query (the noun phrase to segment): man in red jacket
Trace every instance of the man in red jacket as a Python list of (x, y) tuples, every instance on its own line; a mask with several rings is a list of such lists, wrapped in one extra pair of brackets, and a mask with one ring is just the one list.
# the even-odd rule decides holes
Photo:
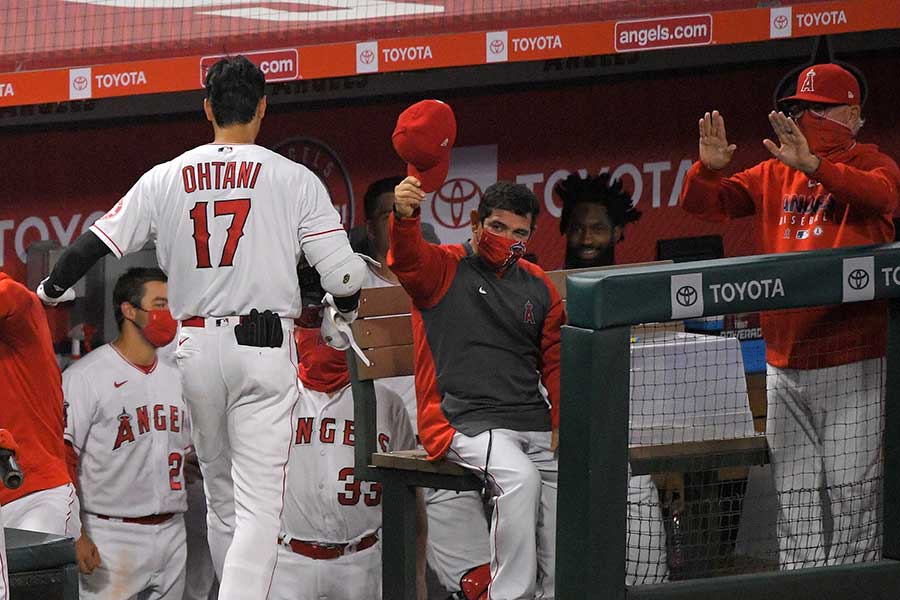
[[(491, 582), (488, 596), (494, 600), (554, 598), (555, 529), (557, 460), (555, 454), (559, 412), (560, 328), (566, 318), (558, 292), (540, 267), (520, 259), (533, 232), (539, 209), (537, 198), (523, 185), (499, 182), (487, 188), (471, 218), (473, 237), (470, 243), (441, 246), (425, 243), (420, 228), (420, 204), (426, 193), (418, 178), (408, 176), (395, 190), (394, 210), (390, 218), (390, 248), (388, 264), (412, 299), (418, 429), (421, 442), (431, 458), (445, 457), (482, 475), (494, 503), (491, 532)], [(541, 382), (547, 391), (547, 401), (540, 390)]]
[[(886, 312), (883, 304), (870, 302), (764, 313), (761, 321), (767, 348), (768, 413), (766, 430), (781, 508), (778, 523), (780, 562), (783, 569), (856, 562), (881, 558), (880, 517), (881, 453)], [(681, 199), (684, 210), (712, 220), (756, 216), (762, 254), (875, 244), (893, 241), (892, 215), (897, 207), (900, 172), (895, 162), (872, 145), (858, 143), (855, 138), (862, 124), (859, 83), (851, 73), (835, 64), (818, 64), (805, 69), (798, 78), (796, 94), (779, 101), (783, 112), (771, 112), (768, 117), (779, 141), (763, 140), (773, 158), (726, 178), (722, 171), (730, 162), (736, 146), (727, 142), (724, 120), (716, 110), (700, 119), (700, 159), (689, 171)]]
[(17, 458), (24, 475), (22, 486), (12, 491), (0, 485), (0, 501), (5, 526), (61, 535), (78, 536), (80, 531), (79, 507), (75, 491), (67, 471), (63, 438), (64, 410), (60, 371), (57, 365), (45, 312), (41, 302), (36, 295), (4, 273), (0, 272), (0, 426), (9, 430), (14, 436), (18, 445)]

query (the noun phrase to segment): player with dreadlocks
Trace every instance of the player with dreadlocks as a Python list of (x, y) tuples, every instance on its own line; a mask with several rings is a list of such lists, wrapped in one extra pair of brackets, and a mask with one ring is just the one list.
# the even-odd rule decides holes
[(626, 224), (635, 222), (641, 217), (641, 212), (632, 207), (631, 196), (623, 190), (621, 180), (612, 180), (607, 172), (595, 177), (582, 178), (577, 172), (557, 184), (554, 190), (563, 203), (559, 232), (566, 236), (567, 245), (564, 268), (584, 268), (615, 264), (614, 253), (615, 244), (624, 239), (623, 232)]

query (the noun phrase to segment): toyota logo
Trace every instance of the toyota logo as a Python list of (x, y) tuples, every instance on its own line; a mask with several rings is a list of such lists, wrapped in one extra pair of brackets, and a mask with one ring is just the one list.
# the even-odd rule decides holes
[(471, 180), (462, 178), (447, 180), (435, 193), (432, 205), (432, 213), (436, 221), (446, 228), (457, 229), (464, 227), (469, 224), (466, 218), (466, 205), (474, 201), (476, 206), (482, 195), (482, 191), (477, 183)]
[(775, 28), (781, 30), (786, 28), (789, 22), (787, 15), (779, 15), (774, 18), (773, 23)]
[(847, 280), (849, 287), (854, 290), (860, 290), (868, 286), (869, 282), (869, 273), (862, 269), (856, 269), (849, 273)]
[(492, 54), (501, 54), (506, 46), (503, 41), (499, 39), (491, 40), (489, 47)]
[(75, 90), (82, 91), (86, 89), (88, 84), (88, 78), (82, 75), (78, 75), (72, 80), (72, 85)]
[(359, 57), (360, 62), (364, 64), (372, 64), (375, 58), (375, 54), (371, 49), (366, 49), (361, 52)]
[(682, 307), (689, 307), (694, 305), (698, 299), (698, 295), (697, 291), (693, 286), (685, 285), (678, 289), (676, 293), (676, 300)]

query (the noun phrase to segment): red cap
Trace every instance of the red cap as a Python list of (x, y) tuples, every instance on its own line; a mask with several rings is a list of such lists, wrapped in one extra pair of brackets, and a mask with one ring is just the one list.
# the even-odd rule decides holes
[(855, 76), (847, 70), (835, 64), (816, 64), (803, 70), (798, 77), (795, 95), (783, 98), (778, 103), (797, 101), (813, 103), (841, 105), (845, 104), (856, 106), (860, 104), (861, 99), (859, 83)]
[(407, 174), (416, 178), (421, 182), (423, 191), (432, 192), (440, 188), (447, 176), (450, 164), (450, 154), (456, 138), (457, 128), (454, 114), (450, 106), (440, 100), (423, 100), (409, 107), (400, 114), (392, 137), (393, 145), (397, 153), (408, 165)]

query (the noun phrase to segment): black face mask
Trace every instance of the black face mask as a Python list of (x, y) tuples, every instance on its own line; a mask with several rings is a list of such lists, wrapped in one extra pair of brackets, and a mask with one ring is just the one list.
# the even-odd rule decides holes
[(609, 266), (615, 264), (614, 252), (615, 244), (610, 244), (606, 249), (595, 258), (590, 260), (585, 260), (579, 257), (577, 253), (577, 248), (567, 246), (565, 260), (565, 268), (569, 269), (588, 268), (592, 267)]

